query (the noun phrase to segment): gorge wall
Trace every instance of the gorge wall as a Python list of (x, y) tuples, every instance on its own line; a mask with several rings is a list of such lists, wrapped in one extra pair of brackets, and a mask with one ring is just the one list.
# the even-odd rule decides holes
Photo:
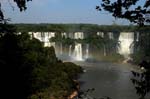
[[(45, 47), (50, 46), (54, 46), (57, 56), (64, 55), (65, 55), (75, 60), (82, 61), (95, 56), (91, 53), (103, 53), (98, 55), (100, 55), (105, 56), (114, 53), (120, 54), (124, 56), (124, 58), (128, 58), (134, 51), (134, 41), (138, 41), (139, 39), (139, 35), (138, 33), (130, 32), (122, 32), (118, 33), (108, 32), (107, 33), (101, 32), (93, 33), (92, 35), (88, 35), (88, 34), (84, 32), (65, 33), (47, 32), (29, 32), (32, 38), (33, 37), (38, 39), (42, 42), (43, 42)], [(56, 40), (52, 41), (51, 40), (52, 38)]]

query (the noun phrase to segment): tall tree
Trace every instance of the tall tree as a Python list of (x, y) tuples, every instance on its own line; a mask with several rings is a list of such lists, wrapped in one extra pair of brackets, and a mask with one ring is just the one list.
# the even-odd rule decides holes
[[(141, 26), (145, 24), (146, 23), (150, 23), (150, 0), (102, 0), (102, 1), (101, 5), (97, 6), (96, 7), (97, 10), (101, 11), (103, 9), (105, 11), (107, 11), (112, 14), (112, 16), (116, 18), (120, 18), (129, 20), (129, 21), (137, 24)], [(142, 3), (144, 4), (141, 4)]]
[[(19, 11), (23, 11), (27, 9), (26, 4), (28, 1), (33, 1), (31, 0), (13, 0), (13, 3), (14, 1), (17, 5), (17, 7), (21, 10)], [(1, 6), (1, 5), (2, 4), (0, 0), (0, 23), (5, 23), (9, 20), (7, 19), (5, 19), (4, 16)], [(9, 3), (9, 0), (8, 1)]]

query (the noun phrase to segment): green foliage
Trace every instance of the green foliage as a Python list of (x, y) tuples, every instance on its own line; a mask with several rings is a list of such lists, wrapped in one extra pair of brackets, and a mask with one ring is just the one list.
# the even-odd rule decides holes
[(136, 64), (140, 63), (143, 58), (144, 60), (144, 55), (145, 57), (144, 52), (136, 52), (133, 54), (131, 54), (132, 59), (133, 57), (133, 62)]
[(68, 47), (70, 45), (74, 45), (75, 44), (75, 40), (67, 37), (68, 38), (63, 37), (59, 34), (58, 34), (54, 37), (50, 38), (50, 42), (54, 42), (60, 44), (61, 44), (66, 47)]
[[(12, 33), (6, 33), (0, 37), (0, 61), (2, 81), (2, 90), (3, 88), (5, 94), (9, 94), (4, 98), (9, 98), (11, 95), (11, 98), (18, 99), (27, 99), (27, 97), (30, 99), (39, 99), (39, 97), (45, 97), (41, 99), (50, 99), (50, 97), (61, 97), (69, 95), (71, 91), (75, 88), (75, 83), (74, 85), (73, 78), (79, 73), (80, 73), (81, 69), (80, 67), (75, 65), (76, 64), (68, 63), (63, 63), (56, 58), (55, 52), (53, 47), (44, 47), (42, 43), (38, 40), (34, 38), (31, 39), (29, 35), (26, 33), (22, 33), (21, 35)], [(10, 92), (6, 91), (10, 89)]]
[(22, 11), (23, 11), (27, 9), (26, 4), (26, 2), (31, 1), (33, 0), (20, 0), (22, 1), (18, 0), (13, 0), (17, 5), (21, 12)]
[[(137, 24), (141, 26), (143, 26), (145, 22), (146, 23), (150, 23), (150, 19), (149, 16), (150, 12), (149, 9), (150, 5), (150, 1), (148, 0), (144, 0), (146, 1), (140, 0), (115, 0), (117, 1), (109, 0), (102, 0), (101, 6), (97, 6), (96, 9), (101, 11), (103, 9), (105, 11), (107, 11), (112, 14), (113, 17), (117, 18), (121, 18), (129, 20), (129, 21)], [(142, 2), (143, 1), (143, 2), (144, 3), (139, 3), (138, 1)]]
[[(12, 24), (17, 27), (17, 31), (20, 32), (45, 32), (49, 31), (59, 33), (57, 34), (65, 32), (69, 33), (76, 32), (81, 31), (79, 32), (84, 32), (89, 35), (93, 35), (93, 33), (100, 32), (124, 32), (122, 31), (129, 32), (127, 31), (133, 32), (137, 30), (137, 26), (126, 25), (122, 26), (118, 25), (104, 25), (88, 24)], [(146, 30), (150, 28), (148, 26), (144, 26), (146, 27), (144, 27), (142, 28)]]
[[(21, 10), (19, 11), (25, 11), (27, 9), (26, 4), (28, 1), (33, 1), (31, 0), (12, 0), (15, 4), (16, 2), (17, 7)], [(3, 13), (3, 11), (1, 7), (1, 3), (2, 4), (0, 1), (0, 24), (5, 24), (9, 21), (11, 20), (9, 19), (5, 19), (5, 17)], [(10, 4), (10, 1), (5, 1), (9, 3), (7, 4)]]
[(75, 40), (70, 38), (63, 38), (62, 40), (62, 44), (65, 45), (69, 46), (70, 45), (74, 45), (75, 41), (74, 43)]
[(69, 62), (65, 62), (64, 65), (65, 65), (64, 68), (63, 68), (66, 73), (68, 73), (70, 78), (72, 78), (77, 77), (77, 73), (81, 73), (82, 71), (81, 67), (76, 65), (73, 63)]
[(14, 25), (6, 24), (0, 24), (0, 35), (2, 35), (4, 33), (15, 33), (16, 31), (16, 27)]
[(139, 95), (139, 99), (145, 99), (145, 97), (149, 94), (150, 90), (150, 78), (149, 80), (150, 76), (150, 68), (149, 67), (150, 63), (146, 63), (142, 62), (144, 63), (143, 65), (141, 61), (140, 65), (144, 66), (145, 68), (145, 70), (140, 73), (132, 71), (133, 77), (132, 76), (131, 80), (135, 87), (137, 95)]
[(140, 60), (150, 60), (150, 52), (149, 54), (150, 48), (150, 36), (149, 32), (142, 32), (143, 30), (141, 27), (140, 31), (141, 31), (139, 35), (139, 40), (135, 42), (134, 43), (134, 47), (135, 47), (134, 51), (134, 55), (133, 53), (132, 56), (134, 60), (135, 63), (138, 63), (142, 61)]

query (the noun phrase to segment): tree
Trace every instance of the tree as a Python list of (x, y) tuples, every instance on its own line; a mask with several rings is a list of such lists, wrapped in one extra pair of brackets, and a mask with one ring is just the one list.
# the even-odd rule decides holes
[[(19, 11), (23, 11), (27, 9), (26, 4), (26, 2), (31, 1), (33, 0), (13, 0), (13, 3), (14, 1), (17, 5), (17, 7), (21, 10)], [(9, 19), (5, 19), (4, 16), (3, 12), (1, 8), (1, 1), (0, 4), (0, 23), (7, 23), (5, 22), (9, 21)], [(9, 1), (8, 0), (8, 2), (9, 2)]]
[[(145, 99), (146, 95), (150, 92), (150, 78), (149, 80), (150, 74), (150, 69), (146, 68), (145, 67), (146, 70), (141, 73), (139, 73), (132, 71), (133, 77), (132, 76), (131, 80), (135, 87), (136, 91), (136, 92), (139, 96), (140, 98), (138, 99)], [(150, 64), (148, 63), (145, 65), (149, 67)]]
[(33, 0), (14, 0), (14, 1), (17, 5), (21, 12), (22, 11), (23, 11), (27, 9), (26, 4), (26, 2), (31, 1)]
[(100, 6), (96, 6), (96, 9), (100, 11), (103, 9), (105, 11), (107, 11), (112, 14), (112, 16), (116, 18), (120, 18), (129, 20), (129, 21), (137, 24), (141, 26), (145, 24), (146, 23), (150, 23), (150, 0), (144, 0), (144, 2), (143, 3), (145, 4), (141, 5), (143, 4), (138, 4), (138, 1), (141, 1), (142, 3), (143, 0), (114, 0), (116, 1), (112, 0), (102, 0), (102, 2)]

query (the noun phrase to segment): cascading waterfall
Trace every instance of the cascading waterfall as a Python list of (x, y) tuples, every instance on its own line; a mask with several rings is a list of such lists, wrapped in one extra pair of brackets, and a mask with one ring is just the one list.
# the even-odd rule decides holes
[(63, 51), (62, 46), (62, 42), (60, 45), (60, 52), (61, 56), (63, 52), (62, 49)]
[(114, 37), (113, 38), (113, 34), (114, 33), (110, 32), (107, 34), (109, 35), (109, 39), (113, 39)]
[(82, 61), (83, 60), (82, 55), (82, 45), (80, 43), (76, 43), (78, 44), (75, 44), (74, 55), (76, 57), (73, 57), (77, 60)]
[(53, 46), (55, 49), (55, 42), (50, 42), (49, 39), (53, 37), (55, 37), (55, 33), (53, 32), (52, 32), (48, 33), (47, 43), (48, 41), (49, 45), (49, 46)]
[(72, 56), (72, 45), (70, 45), (69, 48), (69, 56)]
[(106, 46), (104, 44), (104, 51), (103, 55), (106, 56)]
[(83, 39), (84, 37), (84, 36), (83, 32), (75, 32), (74, 35), (74, 39)]
[(104, 38), (104, 33), (102, 32), (97, 32), (97, 36), (102, 36), (100, 37)]
[[(73, 58), (76, 60), (82, 61), (83, 59), (82, 48), (82, 44), (81, 43), (77, 43), (76, 41), (75, 46), (73, 54), (74, 53), (73, 57), (74, 56)], [(83, 39), (84, 37), (83, 36), (83, 32), (77, 32), (75, 33), (74, 34), (74, 39)]]
[(67, 38), (67, 34), (65, 33), (61, 33), (62, 37)]
[(52, 36), (50, 33), (46, 32), (44, 33), (43, 34), (43, 38), (44, 46), (51, 46), (51, 42), (50, 44), (49, 40)]
[(137, 43), (139, 40), (139, 32), (137, 32), (136, 39)]
[(119, 53), (125, 57), (127, 59), (131, 58), (129, 56), (133, 51), (132, 52), (133, 48), (132, 50), (131, 45), (134, 40), (134, 33), (130, 32), (121, 32), (119, 38), (120, 44)]
[[(55, 48), (55, 42), (50, 42), (49, 39), (53, 37), (55, 37), (55, 33), (53, 32), (33, 32), (33, 37), (40, 40), (42, 42), (43, 42), (45, 47), (49, 46), (47, 47), (51, 46), (54, 46)], [(32, 34), (32, 32), (29, 32), (29, 34)]]
[(72, 39), (74, 39), (74, 33), (70, 32), (69, 34), (68, 32), (68, 37)]
[(86, 53), (85, 57), (86, 59), (89, 58), (89, 44), (86, 44)]

